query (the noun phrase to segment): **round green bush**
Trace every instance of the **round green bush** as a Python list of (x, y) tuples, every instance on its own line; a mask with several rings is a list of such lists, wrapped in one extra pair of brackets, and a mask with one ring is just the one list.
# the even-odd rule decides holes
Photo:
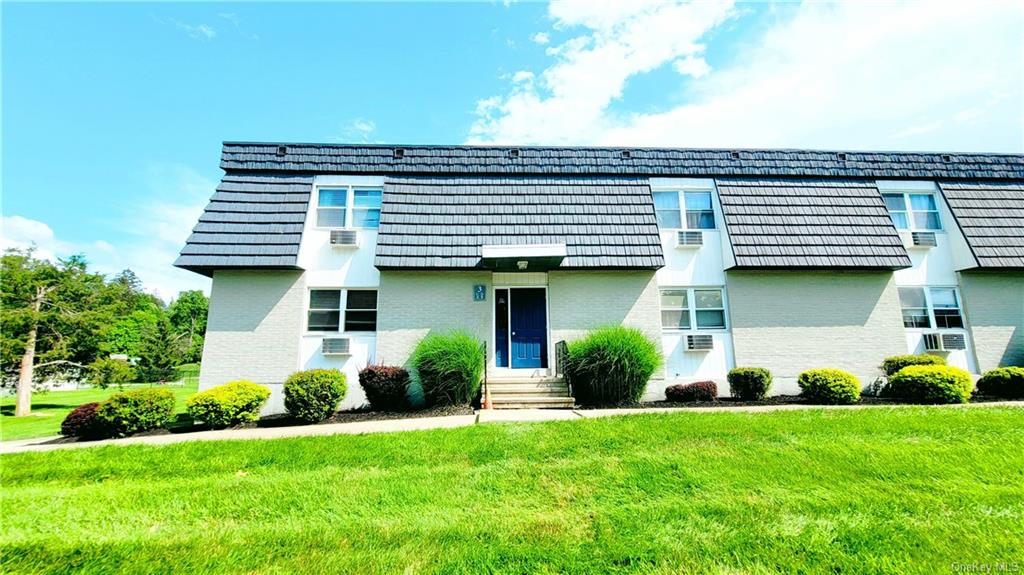
[(164, 426), (173, 418), (175, 403), (174, 394), (168, 389), (148, 388), (113, 394), (97, 408), (97, 415), (111, 436), (121, 437), (136, 433), (153, 430)]
[(96, 413), (101, 403), (91, 402), (76, 407), (66, 416), (61, 425), (61, 434), (70, 437), (79, 437), (83, 439), (97, 439), (106, 435), (106, 428)]
[(337, 369), (311, 369), (291, 374), (284, 384), (284, 402), (286, 410), (296, 419), (313, 423), (323, 421), (332, 415), (347, 392), (346, 376)]
[(593, 330), (582, 339), (569, 343), (567, 347), (568, 354), (565, 372), (572, 386), (573, 394), (578, 403), (586, 405), (635, 403), (641, 399), (652, 376), (662, 363), (662, 357), (656, 344), (637, 329), (620, 326), (611, 326)]
[(923, 354), (915, 355), (901, 355), (888, 357), (884, 359), (881, 367), (886, 376), (891, 376), (898, 372), (905, 367), (913, 365), (945, 365), (947, 361), (943, 357), (935, 355)]
[(853, 404), (860, 400), (861, 384), (857, 377), (850, 373), (842, 370), (826, 368), (803, 371), (798, 377), (798, 383), (804, 396), (814, 402), (828, 404)]
[(977, 389), (980, 394), (1008, 398), (1024, 398), (1024, 367), (1004, 367), (991, 370), (985, 373), (977, 382)]
[(359, 382), (371, 407), (378, 411), (401, 411), (406, 409), (409, 403), (407, 395), (410, 382), (410, 376), (407, 370), (401, 367), (378, 365), (369, 365), (359, 371)]
[(190, 396), (186, 401), (186, 411), (196, 420), (201, 421), (213, 427), (223, 427), (255, 421), (258, 417), (261, 408), (270, 395), (270, 391), (267, 387), (245, 380), (238, 380), (208, 389)]
[(961, 369), (950, 366), (909, 366), (899, 371), (889, 379), (888, 394), (908, 401), (923, 403), (967, 403), (973, 386), (969, 373)]
[(727, 379), (730, 386), (730, 391), (733, 397), (746, 401), (761, 400), (768, 394), (772, 381), (772, 376), (769, 370), (756, 367), (741, 367), (732, 369), (727, 375)]
[(479, 391), (484, 368), (484, 358), (481, 342), (469, 333), (461, 331), (453, 331), (447, 333), (429, 334), (420, 341), (413, 353), (411, 363), (422, 389), (425, 402), (428, 406), (445, 405), (467, 405), (474, 400)]

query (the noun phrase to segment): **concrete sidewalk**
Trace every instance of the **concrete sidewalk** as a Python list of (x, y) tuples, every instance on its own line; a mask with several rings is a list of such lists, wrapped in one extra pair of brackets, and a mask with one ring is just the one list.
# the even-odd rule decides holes
[[(45, 443), (60, 437), (50, 437), (0, 442), (0, 454), (115, 445), (164, 445), (190, 441), (247, 440), (350, 434), (360, 434), (463, 427), (481, 423), (530, 422), (587, 419), (630, 415), (686, 412), (693, 413), (714, 413), (729, 412), (756, 413), (809, 410), (839, 410), (914, 407), (909, 405), (791, 405), (640, 408), (586, 409), (550, 409), (478, 410), (476, 414), (426, 418), (413, 418), (285, 427), (218, 430), (189, 433), (134, 437), (87, 442), (49, 444)], [(942, 405), (933, 407), (958, 408), (1007, 407), (1024, 407), (1024, 401), (1005, 401), (1001, 402)]]

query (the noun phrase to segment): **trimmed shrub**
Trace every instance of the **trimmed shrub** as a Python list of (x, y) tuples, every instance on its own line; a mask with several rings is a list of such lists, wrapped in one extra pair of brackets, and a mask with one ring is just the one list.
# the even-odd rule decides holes
[(715, 401), (717, 397), (717, 385), (711, 381), (701, 381), (687, 384), (678, 384), (667, 387), (665, 391), (666, 397), (666, 401), (677, 402)]
[(565, 372), (570, 381), (577, 402), (583, 404), (614, 404), (638, 402), (643, 395), (651, 377), (662, 364), (662, 357), (656, 345), (639, 330), (622, 326), (612, 326), (594, 329), (582, 339), (569, 343), (567, 347), (568, 355)]
[(186, 410), (194, 419), (202, 421), (213, 427), (223, 427), (255, 421), (259, 416), (259, 411), (272, 392), (266, 387), (246, 380), (237, 380), (191, 395), (186, 401)]
[(973, 386), (970, 375), (964, 370), (950, 366), (909, 366), (899, 371), (889, 379), (888, 394), (909, 401), (924, 403), (967, 403)]
[(96, 402), (91, 402), (79, 406), (74, 409), (66, 416), (61, 425), (61, 434), (65, 436), (74, 437), (79, 437), (85, 439), (95, 439), (105, 436), (105, 428), (97, 413), (100, 403)]
[(903, 355), (893, 356), (885, 358), (881, 366), (883, 372), (890, 377), (905, 367), (913, 365), (946, 365), (946, 359), (936, 355), (922, 354), (916, 355)]
[(407, 409), (409, 404), (407, 394), (410, 383), (410, 376), (407, 370), (401, 367), (378, 365), (368, 365), (359, 372), (359, 382), (371, 407), (378, 411), (401, 411)]
[(1024, 367), (1005, 367), (991, 370), (987, 372), (978, 380), (977, 385), (978, 393), (1006, 398), (1024, 398)]
[(850, 373), (842, 370), (826, 368), (803, 371), (798, 377), (798, 384), (802, 391), (802, 395), (815, 402), (827, 404), (852, 404), (859, 401), (861, 393), (861, 384), (857, 377)]
[(134, 368), (127, 362), (107, 358), (109, 359), (99, 359), (88, 365), (87, 380), (89, 384), (104, 389), (113, 384), (133, 383), (136, 379), (136, 374)]
[(120, 437), (162, 427), (170, 421), (174, 413), (175, 401), (174, 394), (170, 390), (150, 388), (112, 394), (106, 401), (100, 404), (97, 410), (97, 415), (112, 436)]
[(425, 401), (428, 406), (444, 405), (468, 405), (478, 394), (484, 367), (484, 358), (480, 341), (465, 331), (453, 331), (441, 334), (429, 334), (420, 341), (412, 355), (411, 365), (415, 371), (422, 389)]
[(745, 401), (760, 400), (766, 396), (772, 383), (772, 376), (768, 369), (753, 367), (743, 367), (731, 369), (727, 376), (732, 396)]
[(337, 369), (311, 369), (294, 373), (284, 382), (284, 402), (286, 410), (294, 417), (300, 420), (312, 423), (323, 421), (332, 415), (347, 392), (346, 376)]

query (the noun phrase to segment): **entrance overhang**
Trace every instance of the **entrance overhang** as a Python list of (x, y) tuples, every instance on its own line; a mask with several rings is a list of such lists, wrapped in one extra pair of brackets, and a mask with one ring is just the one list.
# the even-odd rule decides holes
[(544, 271), (558, 267), (567, 255), (567, 249), (565, 244), (522, 244), (520, 245), (487, 245), (481, 246), (481, 255), (483, 267), (497, 271), (518, 271), (527, 272)]

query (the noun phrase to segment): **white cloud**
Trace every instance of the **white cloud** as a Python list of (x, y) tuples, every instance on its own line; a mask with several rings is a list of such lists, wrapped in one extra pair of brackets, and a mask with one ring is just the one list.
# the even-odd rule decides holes
[(109, 276), (127, 268), (131, 269), (141, 278), (146, 288), (167, 301), (186, 289), (201, 289), (209, 293), (210, 280), (172, 265), (215, 187), (213, 182), (187, 167), (178, 165), (153, 166), (148, 175), (147, 198), (137, 204), (121, 207), (113, 224), (130, 239), (113, 244), (106, 240), (71, 242), (59, 238), (47, 223), (15, 215), (2, 217), (2, 247), (26, 248), (35, 246), (37, 257), (53, 260), (79, 253), (83, 253), (94, 269)]
[(217, 35), (216, 29), (209, 25), (204, 23), (194, 24), (190, 24), (179, 20), (175, 18), (161, 19), (156, 20), (161, 23), (168, 23), (180, 30), (190, 37), (195, 39), (210, 40), (214, 39)]
[[(1017, 151), (1024, 149), (1024, 119), (1020, 103), (1024, 98), (1024, 9), (1018, 3), (1004, 2), (814, 3), (794, 7), (760, 37), (741, 39), (749, 43), (732, 62), (707, 68), (699, 41), (738, 42), (723, 29), (706, 40), (703, 34), (721, 24), (728, 15), (703, 4), (703, 17), (692, 15), (676, 37), (681, 42), (666, 46), (664, 26), (678, 29), (675, 6), (584, 2), (554, 3), (549, 11), (556, 28), (583, 26), (588, 30), (574, 41), (548, 50), (553, 60), (533, 87), (512, 83), (507, 94), (481, 100), (469, 141), (496, 142), (715, 147), (805, 147), (861, 149), (939, 149)], [(670, 61), (678, 72), (693, 76), (667, 88), (685, 102), (660, 113), (614, 114), (609, 104), (620, 99), (626, 81)], [(641, 32), (649, 38), (633, 40)]]
[(505, 141), (554, 143), (598, 138), (601, 132), (612, 126), (605, 112), (612, 101), (620, 97), (627, 81), (633, 76), (651, 71), (669, 62), (699, 55), (704, 48), (697, 42), (701, 37), (732, 14), (732, 2), (667, 3), (663, 2), (628, 2), (574, 0), (550, 4), (549, 14), (557, 28), (566, 30), (582, 26), (589, 31), (546, 50), (556, 61), (539, 75), (536, 82), (513, 81), (510, 92), (505, 97), (487, 98), (477, 103), (478, 118), (471, 129), (470, 140), (476, 142), (496, 142)]
[(333, 140), (341, 142), (354, 142), (369, 143), (372, 135), (376, 130), (376, 125), (374, 121), (365, 118), (357, 117), (344, 124), (341, 129), (341, 135), (332, 138)]
[(542, 45), (550, 43), (550, 35), (544, 32), (540, 32), (533, 35), (531, 39), (534, 42)]

